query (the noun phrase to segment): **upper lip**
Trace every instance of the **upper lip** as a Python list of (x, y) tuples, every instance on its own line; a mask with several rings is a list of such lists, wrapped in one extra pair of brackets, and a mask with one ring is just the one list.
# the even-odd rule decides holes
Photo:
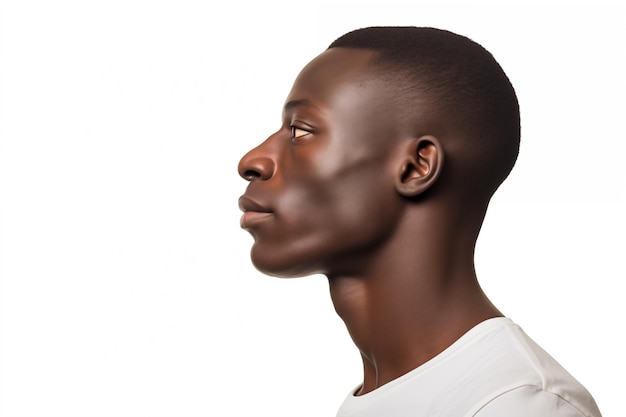
[(256, 201), (245, 195), (242, 195), (239, 199), (238, 204), (239, 202), (239, 208), (244, 212), (256, 212), (271, 213), (272, 211), (266, 207)]

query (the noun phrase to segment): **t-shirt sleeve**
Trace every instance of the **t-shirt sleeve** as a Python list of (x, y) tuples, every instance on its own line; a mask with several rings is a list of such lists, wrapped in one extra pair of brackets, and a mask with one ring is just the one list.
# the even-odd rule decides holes
[(472, 415), (474, 417), (600, 417), (600, 415), (589, 414), (580, 409), (560, 396), (533, 386), (523, 386), (502, 394), (485, 404), (482, 408)]

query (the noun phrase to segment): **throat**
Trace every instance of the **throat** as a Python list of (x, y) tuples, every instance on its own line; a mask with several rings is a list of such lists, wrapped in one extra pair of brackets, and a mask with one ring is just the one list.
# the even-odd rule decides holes
[[(329, 278), (330, 293), (337, 314), (342, 318), (353, 341), (361, 353), (364, 371), (362, 388), (355, 395), (367, 393), (416, 368), (441, 353), (476, 324), (489, 318), (501, 316), (500, 312), (490, 303), (477, 285), (462, 285), (440, 288), (416, 279), (405, 282), (395, 280), (388, 276), (381, 280), (341, 277)], [(475, 282), (475, 278), (463, 282)]]

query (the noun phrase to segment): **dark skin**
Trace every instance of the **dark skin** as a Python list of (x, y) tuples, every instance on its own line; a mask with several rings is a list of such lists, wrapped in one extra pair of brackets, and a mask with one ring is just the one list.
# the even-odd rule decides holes
[(426, 103), (415, 103), (416, 111), (409, 116), (389, 94), (390, 87), (377, 77), (370, 64), (374, 51), (334, 48), (323, 53), (306, 66), (296, 80), (285, 104), (281, 128), (260, 145), (246, 154), (239, 163), (239, 174), (250, 183), (239, 204), (243, 211), (242, 226), (255, 237), (251, 255), (254, 264), (261, 272), (282, 277), (294, 277), (319, 273), (327, 276), (334, 305), (361, 353), (364, 369), (363, 385), (355, 395), (367, 393), (419, 366), (443, 351), (467, 331), (484, 320), (502, 315), (487, 298), (479, 286), (474, 269), (474, 247), (486, 208), (485, 195), (468, 196), (457, 179), (464, 174), (445, 162), (463, 158), (462, 143), (465, 133), (438, 114)]

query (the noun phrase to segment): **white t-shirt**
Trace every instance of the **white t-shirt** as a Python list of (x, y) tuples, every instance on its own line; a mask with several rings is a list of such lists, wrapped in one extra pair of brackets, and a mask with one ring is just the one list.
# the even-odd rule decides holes
[(370, 392), (359, 396), (353, 396), (354, 390), (347, 397), (338, 412), (337, 417), (574, 417), (601, 417), (598, 407), (588, 391), (509, 319), (501, 317), (487, 320), (474, 327), (441, 353), (421, 366)]

